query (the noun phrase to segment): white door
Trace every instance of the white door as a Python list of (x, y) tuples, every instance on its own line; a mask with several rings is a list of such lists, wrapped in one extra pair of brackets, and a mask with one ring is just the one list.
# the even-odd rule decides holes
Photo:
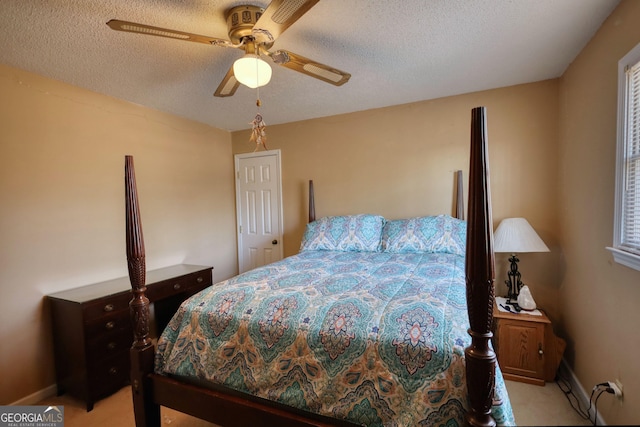
[(283, 223), (281, 189), (280, 156), (280, 149), (246, 154), (235, 155), (236, 189), (236, 203), (238, 231), (238, 256), (240, 273), (282, 259), (283, 255), (282, 235)]

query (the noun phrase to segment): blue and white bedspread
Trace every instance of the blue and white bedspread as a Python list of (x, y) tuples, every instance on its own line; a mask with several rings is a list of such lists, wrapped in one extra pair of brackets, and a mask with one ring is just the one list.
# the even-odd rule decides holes
[[(291, 406), (368, 426), (405, 426), (462, 425), (468, 407), (464, 363), (464, 349), (469, 343), (464, 277), (464, 257), (452, 254), (316, 251), (306, 251), (276, 263), (240, 275), (206, 289), (183, 304), (159, 339), (155, 372), (208, 380), (244, 392)], [(493, 414), (499, 424), (515, 425), (503, 378), (497, 369), (496, 396), (501, 405), (493, 408)]]

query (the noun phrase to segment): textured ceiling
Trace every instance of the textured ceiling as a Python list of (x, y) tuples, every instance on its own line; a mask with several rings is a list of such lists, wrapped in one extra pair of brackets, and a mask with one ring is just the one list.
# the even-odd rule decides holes
[[(559, 77), (620, 1), (612, 0), (322, 0), (277, 39), (273, 49), (285, 49), (352, 74), (351, 80), (343, 86), (337, 87), (274, 64), (271, 82), (260, 90), (261, 110), (268, 125), (276, 124), (399, 104)], [(0, 0), (0, 63), (32, 72), (94, 91), (233, 131), (248, 128), (256, 112), (256, 90), (241, 86), (232, 98), (213, 98), (213, 93), (235, 59), (243, 55), (241, 50), (114, 31), (104, 24), (113, 18), (226, 39), (227, 31), (224, 14), (228, 8), (243, 4), (268, 5), (268, 1), (200, 0)]]

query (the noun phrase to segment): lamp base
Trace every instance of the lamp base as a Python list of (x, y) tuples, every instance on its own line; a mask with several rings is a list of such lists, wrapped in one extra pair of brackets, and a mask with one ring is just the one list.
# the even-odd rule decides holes
[(523, 285), (521, 281), (521, 275), (518, 269), (518, 264), (519, 260), (516, 255), (517, 254), (512, 254), (509, 259), (510, 263), (510, 269), (507, 274), (508, 274), (508, 278), (505, 282), (508, 288), (507, 303), (508, 304), (514, 307), (517, 312), (521, 312), (521, 308), (517, 302), (520, 289)]

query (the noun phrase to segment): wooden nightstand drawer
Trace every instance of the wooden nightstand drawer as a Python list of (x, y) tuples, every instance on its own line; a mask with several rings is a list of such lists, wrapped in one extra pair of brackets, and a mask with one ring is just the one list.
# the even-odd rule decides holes
[(510, 374), (534, 378), (542, 380), (544, 377), (544, 323), (539, 323), (505, 319), (498, 322), (495, 342), (497, 351), (499, 355), (499, 361), (503, 374)]

